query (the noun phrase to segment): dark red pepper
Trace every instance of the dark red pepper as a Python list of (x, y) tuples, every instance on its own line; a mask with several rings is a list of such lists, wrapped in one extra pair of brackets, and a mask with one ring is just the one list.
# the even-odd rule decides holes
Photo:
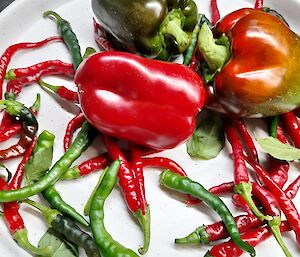
[(293, 111), (282, 114), (280, 117), (283, 123), (283, 125), (287, 133), (291, 139), (295, 147), (300, 148), (300, 125), (298, 120), (296, 116)]
[(201, 78), (193, 71), (186, 66), (144, 58), (133, 54), (114, 51), (110, 51), (94, 54), (84, 61), (77, 71), (75, 81), (79, 88), (80, 102), (83, 112), (89, 122), (103, 133), (141, 145), (157, 149), (163, 149), (172, 148), (188, 139), (195, 129), (196, 116), (203, 106), (206, 96)]
[(217, 0), (211, 0), (211, 21), (214, 26), (220, 19), (220, 14), (217, 2)]

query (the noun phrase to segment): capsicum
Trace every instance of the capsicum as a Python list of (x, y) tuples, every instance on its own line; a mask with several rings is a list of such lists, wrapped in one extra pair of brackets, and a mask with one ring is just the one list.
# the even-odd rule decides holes
[(201, 110), (206, 99), (206, 95), (201, 78), (194, 71), (183, 65), (150, 59), (124, 52), (108, 51), (92, 55), (81, 64), (75, 76), (75, 81), (79, 89), (79, 98), (82, 110), (89, 122), (103, 133), (135, 143), (157, 149), (165, 149), (172, 148), (188, 139), (194, 131), (196, 114)]
[(105, 30), (107, 31), (114, 46), (118, 49), (123, 49), (132, 53), (136, 53), (150, 57), (157, 57), (161, 59), (168, 59), (171, 55), (175, 55), (184, 52), (188, 46), (190, 40), (188, 32), (192, 32), (197, 22), (198, 16), (197, 6), (193, 0), (185, 1), (181, 0), (92, 0), (92, 6), (96, 17)]
[[(216, 72), (213, 87), (213, 97), (208, 106), (213, 106), (216, 101), (219, 105), (216, 109), (238, 116), (272, 116), (289, 111), (300, 105), (300, 65), (299, 61), (300, 55), (300, 45), (299, 36), (291, 30), (289, 28), (286, 23), (279, 18), (269, 13), (259, 10), (244, 8), (231, 13), (224, 17), (213, 29), (213, 33), (203, 25), (199, 34), (199, 48), (212, 72)], [(228, 37), (229, 45), (218, 42), (224, 36)]]

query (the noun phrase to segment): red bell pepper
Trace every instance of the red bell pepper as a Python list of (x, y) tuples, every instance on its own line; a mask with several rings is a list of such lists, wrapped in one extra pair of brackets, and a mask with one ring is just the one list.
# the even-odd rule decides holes
[[(198, 47), (212, 71), (215, 72), (214, 93), (216, 99), (223, 111), (239, 116), (273, 116), (294, 109), (300, 105), (300, 75), (299, 71), (300, 45), (299, 36), (289, 29), (285, 22), (271, 14), (260, 10), (245, 8), (231, 13), (224, 17), (216, 26), (213, 30), (214, 35), (208, 33), (204, 34), (200, 30), (198, 42), (203, 42)], [(226, 46), (230, 54), (222, 57), (212, 54), (212, 49), (216, 52), (223, 51)], [(231, 46), (221, 44), (219, 39), (214, 39), (222, 36), (226, 35)], [(214, 64), (222, 64), (213, 69)], [(223, 58), (223, 62), (219, 61)]]
[(89, 122), (103, 133), (135, 143), (157, 149), (165, 149), (172, 148), (188, 139), (194, 131), (196, 116), (202, 108), (205, 101), (206, 95), (201, 78), (192, 70), (180, 64), (164, 62), (145, 58), (129, 53), (113, 51), (108, 51), (93, 55), (83, 62), (76, 73), (75, 81), (79, 88), (80, 103), (84, 114)]

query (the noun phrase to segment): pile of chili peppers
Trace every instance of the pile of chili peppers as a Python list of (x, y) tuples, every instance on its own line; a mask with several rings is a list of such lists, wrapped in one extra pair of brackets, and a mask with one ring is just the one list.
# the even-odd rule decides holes
[[(141, 254), (146, 254), (150, 245), (150, 207), (147, 201), (144, 177), (144, 168), (153, 167), (165, 170), (160, 176), (160, 185), (185, 194), (187, 205), (200, 204), (204, 202), (220, 216), (221, 221), (212, 224), (199, 226), (185, 237), (176, 239), (175, 244), (206, 244), (214, 242), (214, 247), (204, 256), (211, 257), (238, 257), (245, 251), (255, 257), (254, 247), (273, 234), (286, 256), (292, 256), (280, 233), (293, 230), (300, 244), (300, 215), (292, 200), (300, 189), (300, 176), (283, 190), (288, 180), (289, 163), (269, 156), (269, 166), (265, 169), (259, 162), (258, 151), (243, 119), (224, 117), (224, 132), (232, 149), (233, 169), (233, 181), (223, 183), (207, 190), (199, 183), (191, 180), (181, 166), (169, 158), (157, 156), (160, 151), (174, 147), (188, 139), (194, 130), (197, 114), (203, 107), (206, 97), (204, 86), (199, 74), (205, 78), (204, 58), (198, 50), (198, 36), (204, 25), (209, 29), (215, 24), (223, 29), (216, 0), (211, 0), (211, 22), (203, 15), (195, 15), (194, 1), (170, 1), (167, 6), (161, 6), (164, 11), (158, 19), (169, 18), (170, 23), (176, 21), (177, 35), (191, 31), (191, 38), (188, 46), (184, 46), (184, 65), (165, 63), (123, 52), (115, 51), (118, 45), (108, 31), (94, 20), (95, 40), (107, 52), (95, 54), (95, 50), (88, 48), (83, 56), (77, 38), (69, 22), (53, 11), (44, 12), (44, 17), (53, 18), (57, 26), (59, 35), (37, 42), (18, 43), (7, 48), (0, 60), (0, 95), (2, 100), (2, 83), (7, 79), (5, 97), (0, 103), (3, 115), (0, 125), (0, 142), (5, 142), (11, 138), (20, 135), (19, 141), (8, 148), (0, 150), (1, 161), (23, 156), (10, 182), (0, 177), (0, 200), (3, 204), (3, 217), (15, 241), (29, 253), (45, 256), (49, 255), (50, 247), (38, 248), (29, 243), (27, 233), (18, 205), (26, 203), (40, 210), (49, 226), (68, 240), (83, 248), (88, 256), (138, 256), (138, 254), (115, 241), (104, 226), (104, 203), (118, 180), (128, 208), (139, 222), (144, 234), (144, 245), (137, 250)], [(81, 105), (82, 110), (67, 125), (63, 141), (65, 154), (44, 174), (28, 185), (21, 187), (26, 165), (35, 155), (53, 147), (54, 135), (44, 130), (38, 137), (38, 113), (40, 105), (40, 95), (29, 109), (16, 99), (24, 87), (35, 83), (55, 94), (63, 100)], [(85, 207), (84, 212), (89, 221), (80, 214), (61, 197), (53, 185), (60, 180), (68, 180), (80, 178), (98, 170), (103, 170), (98, 183)], [(7, 70), (11, 59), (17, 51), (39, 48), (54, 42), (64, 42), (70, 51), (73, 63), (66, 63), (59, 60), (49, 60), (27, 67)], [(300, 138), (299, 109), (266, 119), (269, 134), (285, 144), (289, 142), (300, 149)], [(72, 167), (74, 162), (91, 144), (96, 136), (100, 137), (107, 151)], [(74, 80), (78, 87), (79, 93), (62, 86), (48, 84), (42, 79), (50, 75), (62, 75)], [(231, 192), (233, 203), (245, 213), (234, 218), (218, 195)], [(161, 57), (154, 41), (147, 34), (146, 50), (140, 44), (137, 51)], [(233, 17), (258, 10), (264, 10), (263, 1), (257, 0), (253, 9), (238, 10)], [(46, 207), (27, 198), (41, 193), (53, 208)], [(118, 80), (113, 76), (98, 76), (107, 73), (111, 69), (123, 71)], [(256, 181), (251, 181), (247, 164), (251, 166), (256, 176)], [(75, 222), (92, 229), (92, 235), (83, 231)], [(110, 113), (116, 103), (121, 105), (120, 109), (114, 116)], [(151, 81), (144, 80), (150, 72), (158, 77)], [(175, 53), (168, 44), (168, 58)], [(155, 40), (159, 40), (159, 31), (154, 31)], [(229, 237), (229, 241), (217, 244), (218, 241)], [(149, 89), (154, 87), (160, 92), (155, 94)], [(186, 19), (190, 19), (185, 27), (181, 23)], [(129, 77), (128, 84), (118, 86)], [(119, 50), (125, 50), (126, 39)], [(145, 86), (136, 87), (142, 80)], [(164, 40), (168, 40), (164, 26)], [(115, 35), (121, 31), (109, 31)], [(159, 110), (153, 119), (153, 111)], [(131, 72), (135, 76), (127, 77)], [(286, 219), (282, 221), (282, 212)], [(72, 138), (79, 129), (77, 136)]]

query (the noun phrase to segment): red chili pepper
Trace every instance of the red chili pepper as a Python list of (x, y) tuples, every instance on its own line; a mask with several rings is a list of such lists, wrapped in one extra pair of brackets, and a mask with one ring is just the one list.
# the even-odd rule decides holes
[(80, 113), (74, 117), (70, 120), (67, 126), (64, 137), (63, 142), (65, 152), (68, 150), (70, 146), (72, 141), (72, 137), (75, 131), (82, 126), (83, 122), (86, 120), (83, 114), (81, 113)]
[(251, 209), (248, 204), (242, 196), (238, 194), (234, 194), (232, 197), (233, 204), (237, 207), (242, 209), (244, 211), (249, 215), (254, 215)]
[(18, 123), (14, 124), (1, 130), (0, 135), (0, 142), (3, 142), (7, 140), (13, 136), (21, 132), (22, 130), (22, 125)]
[(296, 116), (293, 111), (282, 114), (280, 117), (286, 130), (288, 135), (289, 135), (295, 146), (295, 147), (300, 148), (300, 125), (298, 120)]
[(12, 189), (16, 189), (20, 188), (24, 175), (24, 171), (25, 165), (29, 159), (32, 153), (34, 147), (37, 140), (37, 137), (34, 137), (30, 145), (26, 151), (20, 163), (19, 164), (15, 173), (9, 184), (10, 188)]
[(288, 173), (290, 165), (289, 164), (287, 161), (283, 161), (270, 157), (270, 164), (269, 173), (271, 177), (277, 185), (281, 188), (285, 185), (288, 179)]
[[(210, 250), (210, 251), (206, 253), (205, 257), (236, 257), (241, 256), (244, 252), (238, 247), (234, 244), (232, 240), (229, 241), (215, 246)], [(267, 226), (263, 227), (261, 227), (251, 231), (245, 233), (241, 236), (242, 240), (243, 240), (249, 244), (254, 247), (265, 240), (272, 235), (272, 234)], [(286, 222), (282, 222), (280, 226), (280, 231), (283, 232), (290, 231), (291, 229), (290, 225)]]
[(0, 133), (5, 129), (9, 128), (14, 123), (13, 120), (12, 116), (10, 115), (5, 111), (1, 113), (3, 113), (2, 117), (1, 115), (0, 129)]
[(142, 158), (142, 162), (145, 168), (146, 167), (156, 167), (166, 169), (168, 169), (175, 173), (176, 173), (182, 176), (187, 176), (186, 172), (184, 170), (179, 164), (172, 160), (168, 158), (164, 157), (149, 157), (145, 158), (146, 157)]
[(283, 131), (281, 126), (277, 126), (277, 137), (281, 142), (285, 144), (286, 142), (287, 144), (287, 140), (285, 135)]
[(34, 48), (38, 48), (45, 45), (46, 44), (53, 41), (62, 41), (61, 37), (54, 36), (56, 37), (51, 37), (41, 41), (37, 42), (28, 42), (20, 43), (13, 45), (9, 46), (2, 55), (0, 59), (0, 99), (2, 99), (2, 87), (5, 75), (6, 75), (7, 68), (10, 61), (12, 57), (17, 51), (21, 50)]
[(97, 44), (101, 50), (110, 51), (114, 51), (116, 50), (112, 45), (110, 41), (109, 41), (107, 37), (107, 33), (104, 29), (100, 24), (96, 22), (95, 18), (93, 18), (94, 30), (94, 37)]
[(251, 159), (246, 156), (244, 156), (245, 160), (252, 166), (256, 173), (258, 173), (261, 177), (264, 183), (266, 188), (272, 193), (275, 195), (282, 210), (295, 233), (296, 235), (297, 241), (300, 245), (300, 215), (291, 199), (287, 197), (287, 196), (283, 190), (279, 187), (277, 185), (272, 179), (268, 173), (266, 172), (262, 166), (256, 163)]
[(243, 120), (239, 119), (233, 119), (233, 124), (235, 128), (236, 128), (240, 135), (247, 148), (251, 158), (252, 158), (257, 162), (259, 162), (258, 155), (254, 142), (252, 138), (247, 129), (246, 125)]
[[(20, 246), (26, 250), (38, 255), (47, 256), (50, 254), (49, 247), (47, 248), (38, 248), (30, 244), (28, 240), (27, 231), (26, 227), (25, 227), (23, 219), (19, 212), (19, 206), (18, 202), (9, 202), (7, 203), (3, 203), (3, 215), (6, 222), (8, 228), (14, 239)], [(0, 190), (9, 190), (11, 189), (1, 177), (0, 178)]]
[(110, 137), (103, 134), (103, 140), (109, 154), (112, 160), (120, 160), (119, 181), (119, 183), (121, 187), (125, 197), (126, 202), (130, 210), (134, 213), (139, 209), (139, 202), (137, 194), (135, 176), (128, 162), (115, 142)]
[(142, 212), (143, 215), (145, 215), (147, 204), (145, 193), (144, 176), (143, 171), (143, 167), (144, 165), (141, 157), (141, 153), (140, 149), (136, 146), (131, 144), (130, 146), (131, 150), (131, 158), (132, 156), (131, 165), (134, 173), (136, 177), (136, 183), (137, 193), (140, 204), (140, 208)]
[(157, 149), (163, 149), (172, 148), (188, 139), (194, 131), (196, 116), (203, 106), (206, 96), (202, 81), (199, 75), (184, 65), (144, 58), (130, 53), (110, 51), (93, 54), (83, 62), (76, 74), (75, 82), (78, 86), (81, 108), (87, 119), (92, 125), (102, 132), (117, 138), (124, 139), (135, 144)]
[(106, 153), (90, 159), (80, 164), (73, 167), (66, 172), (62, 177), (62, 179), (75, 179), (89, 174), (93, 172), (104, 168), (111, 163), (111, 161), (107, 153)]
[(34, 76), (42, 70), (48, 69), (51, 68), (60, 68), (68, 70), (73, 68), (73, 64), (66, 63), (60, 60), (50, 60), (42, 62), (41, 62), (25, 68), (18, 68), (12, 69), (8, 71), (5, 77), (6, 79), (10, 80), (23, 77)]
[(51, 85), (47, 83), (42, 80), (40, 80), (39, 79), (38, 84), (44, 88), (51, 90), (54, 93), (61, 97), (61, 98), (66, 100), (69, 101), (77, 103), (79, 102), (78, 92), (77, 91), (73, 91), (63, 86), (59, 86)]
[(213, 25), (215, 25), (220, 19), (220, 13), (218, 7), (217, 0), (211, 0), (211, 20)]
[(300, 186), (300, 176), (298, 176), (288, 187), (285, 191), (285, 194), (291, 199), (295, 198), (295, 197), (299, 190)]
[[(175, 239), (175, 244), (197, 244), (201, 243), (206, 244), (227, 238), (229, 234), (225, 226), (223, 220), (212, 224), (200, 226), (187, 236), (179, 239)], [(235, 218), (235, 222), (239, 231), (241, 234), (259, 226), (263, 225), (263, 222), (253, 215), (241, 215), (236, 217)]]
[(254, 9), (262, 10), (263, 9), (264, 1), (262, 0), (256, 0), (255, 4)]
[(69, 76), (73, 76), (75, 72), (74, 71), (73, 67), (68, 68), (62, 67), (46, 67), (48, 68), (37, 70), (37, 72), (36, 73), (25, 77), (21, 77), (17, 79), (12, 80), (7, 83), (7, 86), (6, 91), (18, 95), (21, 91), (24, 86), (31, 84), (38, 81), (43, 77), (49, 75), (61, 75), (61, 74)]

